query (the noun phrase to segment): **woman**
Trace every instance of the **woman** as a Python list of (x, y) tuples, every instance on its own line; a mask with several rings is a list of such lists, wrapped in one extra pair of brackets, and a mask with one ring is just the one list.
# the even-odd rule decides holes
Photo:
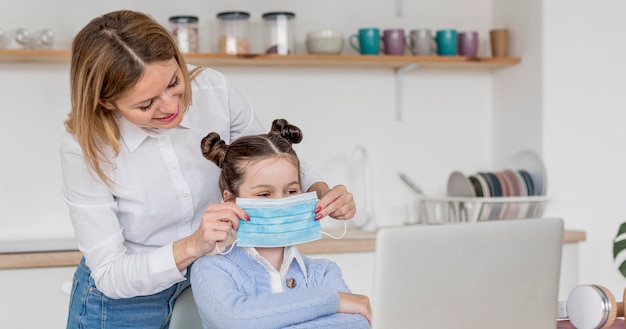
[[(79, 248), (84, 256), (75, 274), (67, 328), (114, 328), (132, 325), (136, 328), (166, 328), (176, 297), (189, 285), (187, 268), (198, 258), (213, 251), (217, 242), (224, 241), (231, 229), (237, 229), (240, 218), (246, 218), (245, 212), (233, 203), (222, 203), (217, 182), (219, 170), (205, 160), (196, 147), (207, 131), (217, 131), (228, 140), (264, 131), (248, 103), (223, 75), (211, 69), (188, 68), (169, 31), (145, 14), (129, 11), (115, 11), (94, 19), (77, 34), (72, 45), (71, 70), (71, 111), (66, 122), (67, 133), (60, 146), (64, 195), (69, 210)], [(354, 215), (355, 209), (351, 194), (341, 185), (331, 189), (304, 165), (303, 189), (317, 192), (320, 199), (317, 209), (318, 215), (347, 220)]]

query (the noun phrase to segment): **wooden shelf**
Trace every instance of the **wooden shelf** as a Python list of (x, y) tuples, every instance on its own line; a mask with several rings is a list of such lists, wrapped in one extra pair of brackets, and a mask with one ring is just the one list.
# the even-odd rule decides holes
[(70, 63), (70, 50), (22, 50), (4, 49), (0, 49), (0, 63), (45, 63), (49, 64), (56, 63)]
[(63, 267), (68, 266), (75, 267), (80, 261), (82, 257), (82, 252), (75, 250), (71, 251), (61, 251), (39, 252), (20, 253), (0, 254), (0, 269), (38, 268), (47, 267)]
[[(366, 68), (401, 68), (415, 63), (421, 68), (485, 69), (493, 69), (505, 67), (520, 63), (521, 59), (512, 57), (502, 58), (471, 58), (460, 56), (440, 56), (364, 55), (317, 55), (299, 54), (287, 55), (265, 54), (233, 55), (206, 53), (191, 53), (184, 56), (190, 64), (205, 66), (231, 66), (254, 67), (343, 67)], [(0, 63), (59, 63), (68, 64), (70, 60), (70, 50), (24, 50), (0, 49)]]

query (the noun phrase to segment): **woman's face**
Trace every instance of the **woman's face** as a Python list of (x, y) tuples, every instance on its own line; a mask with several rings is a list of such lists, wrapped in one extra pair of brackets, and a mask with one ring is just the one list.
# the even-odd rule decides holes
[(149, 64), (146, 67), (143, 75), (133, 88), (128, 91), (118, 100), (114, 103), (104, 102), (100, 103), (110, 110), (118, 110), (122, 116), (132, 123), (138, 126), (151, 128), (152, 127), (168, 129), (173, 128), (179, 125), (183, 118), (182, 102), (181, 97), (185, 89), (184, 80), (180, 69), (175, 59)]
[(239, 197), (246, 198), (281, 198), (301, 193), (298, 167), (292, 162), (287, 159), (280, 157), (274, 157), (261, 160), (247, 167), (243, 181), (239, 188)]

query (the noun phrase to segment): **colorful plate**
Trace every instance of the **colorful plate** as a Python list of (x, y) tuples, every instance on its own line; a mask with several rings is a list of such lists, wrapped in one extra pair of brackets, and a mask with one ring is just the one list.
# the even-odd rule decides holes
[(483, 189), (481, 183), (476, 176), (477, 175), (472, 175), (468, 177), (473, 186), (477, 197), (483, 197), (484, 195)]
[(509, 167), (516, 170), (524, 170), (531, 175), (534, 186), (534, 194), (529, 194), (530, 196), (535, 195), (546, 195), (547, 191), (547, 181), (546, 170), (543, 162), (539, 156), (535, 152), (528, 150), (523, 150), (515, 155), (512, 159)]
[(486, 177), (488, 178), (488, 182), (490, 182), (490, 188), (492, 184), (493, 185), (492, 194), (493, 197), (502, 197), (503, 195), (502, 187), (497, 177), (494, 173), (490, 172), (485, 172)]
[(466, 197), (475, 197), (476, 193), (472, 184), (470, 180), (462, 173), (458, 171), (455, 171), (450, 174), (448, 181), (447, 190), (447, 196)]
[(518, 175), (516, 175), (514, 171), (508, 169), (503, 171), (503, 173), (508, 179), (511, 185), (511, 190), (512, 196), (522, 196), (522, 189), (520, 185), (523, 183), (519, 181)]
[(537, 195), (535, 191), (534, 181), (533, 178), (529, 172), (525, 170), (518, 170), (519, 173), (522, 177), (524, 181), (528, 191), (528, 195), (531, 196)]

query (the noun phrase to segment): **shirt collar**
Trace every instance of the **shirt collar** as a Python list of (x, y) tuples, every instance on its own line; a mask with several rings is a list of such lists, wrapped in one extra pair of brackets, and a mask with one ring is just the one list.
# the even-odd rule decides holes
[[(308, 282), (308, 276), (307, 271), (302, 255), (296, 246), (294, 245), (284, 247), (283, 256), (283, 261), (280, 268), (280, 274), (281, 278), (285, 277), (293, 260), (295, 260), (302, 272), (306, 281)], [(268, 261), (263, 258), (254, 247), (241, 247), (241, 249), (256, 260), (260, 262), (268, 271), (272, 270), (275, 271), (275, 270)]]
[[(130, 152), (134, 152), (147, 137), (155, 137), (163, 133), (164, 129), (156, 128), (142, 128), (132, 123), (122, 116), (116, 118), (120, 132), (121, 138)], [(181, 122), (177, 128), (190, 128), (190, 121), (186, 112)]]
[(283, 264), (281, 266), (281, 277), (287, 274), (290, 265), (294, 259), (295, 259), (299, 266), (304, 276), (306, 281), (308, 282), (307, 270), (303, 259), (301, 254), (296, 246), (292, 245), (293, 246), (288, 246), (284, 248)]

